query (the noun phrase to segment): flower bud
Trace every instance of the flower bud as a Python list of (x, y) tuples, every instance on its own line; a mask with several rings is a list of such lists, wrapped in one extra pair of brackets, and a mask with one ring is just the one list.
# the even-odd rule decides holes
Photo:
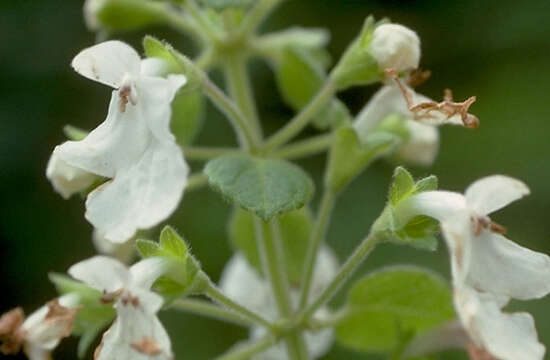
[(99, 178), (98, 176), (87, 172), (71, 165), (61, 159), (53, 153), (48, 163), (46, 174), (47, 178), (50, 180), (56, 192), (58, 192), (63, 198), (67, 199), (76, 193), (84, 191), (94, 184)]
[(370, 52), (382, 70), (389, 69), (393, 69), (399, 72), (418, 68), (421, 53), (420, 46), (420, 40), (416, 33), (404, 26), (397, 24), (382, 24), (375, 29), (370, 45)]
[(398, 158), (404, 162), (414, 165), (427, 166), (431, 166), (434, 162), (437, 156), (439, 148), (439, 133), (437, 128), (414, 121), (415, 120), (405, 120), (404, 124), (407, 129), (409, 134), (409, 138), (402, 146), (398, 148), (397, 153)]

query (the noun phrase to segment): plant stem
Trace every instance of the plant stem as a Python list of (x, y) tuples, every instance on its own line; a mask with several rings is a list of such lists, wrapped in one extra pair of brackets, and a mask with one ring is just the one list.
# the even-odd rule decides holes
[(241, 111), (232, 100), (228, 97), (204, 74), (203, 87), (204, 92), (212, 101), (229, 119), (238, 135), (239, 142), (244, 149), (250, 151), (254, 150), (257, 146), (256, 140), (252, 133), (247, 121), (245, 117)]
[(350, 257), (341, 268), (335, 277), (323, 292), (300, 316), (304, 319), (309, 319), (314, 314), (317, 309), (332, 299), (332, 298), (354, 272), (361, 263), (367, 258), (378, 242), (378, 238), (372, 234), (371, 234), (365, 238)]
[(201, 31), (206, 35), (210, 42), (214, 43), (220, 40), (220, 36), (208, 19), (204, 14), (198, 5), (195, 0), (186, 0), (183, 2), (183, 6), (188, 12), (191, 16), (196, 22)]
[(214, 301), (220, 304), (250, 320), (272, 331), (275, 326), (270, 322), (261, 316), (251, 311), (235, 302), (223, 294), (214, 284), (210, 282), (209, 285), (205, 291), (205, 295), (212, 299)]
[(261, 340), (237, 347), (228, 353), (224, 355), (218, 357), (214, 360), (247, 360), (254, 355), (262, 352), (277, 343), (277, 339), (273, 336), (266, 336)]
[(200, 173), (198, 174), (194, 174), (188, 177), (187, 184), (185, 188), (185, 192), (196, 190), (207, 184), (208, 180), (205, 174)]
[(257, 110), (250, 82), (250, 79), (246, 67), (246, 57), (238, 54), (226, 56), (224, 68), (224, 73), (229, 92), (230, 95), (242, 111), (248, 120), (249, 125), (252, 129), (257, 140), (262, 139), (262, 132)]
[(185, 159), (196, 160), (209, 160), (216, 157), (235, 152), (237, 152), (240, 150), (237, 148), (225, 148), (203, 147), (184, 147), (183, 150)]
[(314, 229), (313, 229), (310, 243), (303, 269), (303, 275), (301, 283), (302, 290), (298, 308), (302, 310), (307, 306), (317, 257), (320, 245), (325, 238), (330, 219), (335, 203), (336, 194), (331, 190), (326, 188), (323, 194)]
[(242, 34), (250, 34), (255, 33), (257, 29), (277, 6), (285, 0), (259, 0), (255, 5), (248, 13), (243, 22), (239, 31), (241, 35)]
[(336, 87), (331, 80), (330, 76), (324, 86), (310, 102), (307, 106), (300, 111), (290, 122), (267, 140), (263, 148), (264, 151), (269, 151), (274, 149), (287, 142), (299, 133), (303, 129), (307, 126), (310, 121), (326, 104), (332, 97), (336, 91)]
[(171, 6), (164, 6), (164, 14), (165, 18), (170, 25), (174, 28), (186, 34), (190, 35), (201, 43), (206, 43), (207, 39), (202, 31), (202, 29), (192, 17), (186, 14), (181, 11), (176, 10)]
[(333, 137), (333, 133), (316, 136), (302, 141), (296, 142), (285, 146), (281, 148), (276, 150), (272, 153), (274, 156), (292, 160), (301, 158), (316, 154), (321, 153), (331, 146)]
[(248, 327), (256, 325), (256, 323), (240, 315), (233, 311), (218, 306), (206, 301), (187, 299), (178, 299), (173, 302), (170, 307), (174, 309), (192, 313), (226, 322), (232, 323), (238, 325)]
[[(257, 245), (259, 251), (264, 273), (270, 283), (274, 298), (281, 318), (290, 318), (293, 314), (287, 275), (285, 271), (284, 259), (279, 236), (279, 225), (276, 219), (269, 224), (262, 221), (258, 218), (255, 218), (255, 229)], [(291, 332), (285, 340), (289, 359), (294, 360), (308, 360), (307, 350), (302, 336), (297, 332)]]

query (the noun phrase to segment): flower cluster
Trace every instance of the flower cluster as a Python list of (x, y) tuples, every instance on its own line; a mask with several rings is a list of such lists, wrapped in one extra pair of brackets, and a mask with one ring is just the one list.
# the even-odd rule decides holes
[[(479, 126), (479, 119), (468, 111), (477, 98), (456, 102), (448, 89), (440, 103), (414, 91), (413, 86), (430, 74), (419, 69), (421, 54), (419, 35), (402, 25), (367, 18), (361, 32), (328, 74), (325, 31), (298, 28), (262, 35), (256, 29), (280, 1), (202, 1), (200, 6), (195, 1), (87, 0), (84, 7), (87, 26), (105, 35), (153, 24), (171, 25), (189, 34), (205, 52), (194, 61), (164, 42), (149, 36), (144, 39), (145, 59), (130, 45), (117, 40), (104, 41), (80, 52), (71, 63), (77, 74), (113, 88), (105, 121), (91, 131), (69, 131), (69, 140), (55, 147), (47, 165), (46, 176), (63, 199), (79, 193), (85, 197), (85, 217), (93, 226), (93, 241), (100, 254), (69, 267), (68, 276), (52, 275), (52, 280), (62, 295), (26, 318), (19, 307), (0, 317), (0, 353), (9, 355), (23, 351), (32, 360), (45, 360), (65, 336), (80, 335), (79, 355), (83, 357), (98, 334), (103, 334), (93, 357), (97, 360), (174, 360), (171, 339), (157, 316), (160, 311), (183, 310), (248, 327), (249, 336), (218, 359), (306, 360), (320, 358), (329, 352), (334, 342), (364, 352), (384, 352), (397, 359), (437, 352), (448, 344), (464, 348), (472, 359), (543, 360), (546, 348), (539, 341), (532, 316), (526, 313), (508, 313), (504, 308), (512, 300), (538, 299), (550, 293), (550, 257), (520, 246), (504, 237), (506, 229), (487, 216), (530, 193), (525, 183), (499, 174), (478, 180), (462, 194), (438, 190), (435, 175), (417, 181), (401, 166), (396, 170), (387, 205), (363, 241), (341, 265), (325, 240), (338, 194), (376, 159), (387, 156), (400, 163), (431, 166), (438, 155), (440, 140), (437, 126), (451, 124), (473, 129)], [(236, 254), (227, 262), (217, 287), (191, 253), (187, 241), (168, 225), (161, 231), (158, 242), (137, 238), (149, 236), (179, 208), (184, 192), (207, 183), (235, 206), (227, 231)], [(436, 246), (439, 227), (449, 249), (452, 272), (452, 293), (444, 280), (427, 270), (410, 267), (385, 268), (355, 282), (344, 305), (335, 310), (329, 303), (379, 243), (386, 241), (432, 251)], [(283, 98), (298, 114), (270, 137), (264, 138), (246, 67), (249, 56), (266, 60), (272, 67)], [(200, 123), (202, 100), (206, 98), (226, 116), (235, 131), (240, 147), (228, 149), (190, 146)], [(316, 181), (290, 160), (327, 150), (328, 157), (319, 210), (313, 217), (309, 207)], [(355, 118), (336, 94), (343, 89), (380, 83), (380, 88)], [(327, 134), (289, 144), (309, 123)], [(219, 88), (207, 75), (214, 68), (224, 72), (229, 95)], [(185, 158), (208, 162), (200, 173), (192, 176)], [(451, 328), (454, 340), (436, 343)], [(142, 259), (129, 266), (138, 252)]]

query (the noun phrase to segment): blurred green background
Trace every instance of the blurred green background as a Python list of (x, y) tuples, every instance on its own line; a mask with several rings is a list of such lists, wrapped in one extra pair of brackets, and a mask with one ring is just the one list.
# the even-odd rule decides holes
[[(550, 23), (547, 19), (550, 9), (549, 0), (454, 1), (290, 0), (266, 23), (265, 30), (279, 29), (293, 24), (329, 28), (332, 34), (330, 52), (336, 59), (357, 32), (366, 16), (387, 17), (415, 29), (423, 41), (422, 67), (432, 69), (433, 77), (418, 90), (438, 100), (444, 87), (452, 87), (458, 100), (477, 94), (478, 101), (471, 110), (481, 119), (482, 126), (476, 131), (448, 127), (443, 128), (441, 152), (435, 166), (429, 169), (412, 169), (415, 176), (437, 173), (442, 188), (461, 191), (476, 178), (501, 172), (522, 179), (531, 187), (532, 195), (495, 216), (495, 220), (508, 226), (510, 239), (536, 250), (550, 253), (550, 223), (548, 216), (550, 201), (550, 143)], [(20, 304), (29, 312), (56, 295), (46, 276), (49, 271), (64, 272), (72, 264), (95, 253), (90, 240), (91, 227), (83, 217), (84, 205), (77, 196), (66, 202), (53, 191), (45, 176), (46, 162), (54, 146), (65, 139), (60, 129), (67, 123), (91, 129), (104, 120), (110, 90), (76, 75), (69, 66), (72, 57), (81, 49), (94, 43), (95, 35), (87, 31), (83, 22), (80, 0), (2, 0), (0, 4), (0, 196), (0, 266), (3, 284), (0, 299), (0, 313)], [(207, 272), (216, 280), (231, 253), (226, 236), (226, 220), (230, 207), (208, 188), (186, 195), (183, 205), (169, 222), (184, 234)], [(393, 164), (378, 162), (353, 183), (340, 199), (327, 239), (342, 260), (354, 248), (384, 204), (388, 183), (393, 170)], [(210, 359), (247, 334), (243, 329), (174, 312), (162, 316), (170, 330), (178, 359)], [(444, 245), (437, 253), (426, 253), (392, 245), (378, 247), (359, 274), (384, 264), (413, 263), (433, 268), (448, 277), (448, 259)], [(292, 114), (276, 93), (272, 75), (265, 64), (253, 63), (254, 85), (266, 128), (272, 130), (281, 126)], [(201, 145), (230, 145), (235, 142), (228, 124), (210, 108), (206, 125), (198, 141)], [(534, 313), (542, 342), (550, 344), (550, 303), (549, 299), (511, 305), (515, 309), (526, 309)], [(119, 37), (139, 48), (141, 36), (152, 32), (191, 54), (195, 52), (188, 39), (166, 28), (153, 28)], [(341, 97), (355, 113), (362, 107), (376, 88), (362, 88), (344, 92)], [(324, 167), (324, 155), (299, 162), (319, 181)], [(379, 357), (352, 353), (336, 347), (325, 359), (375, 359)], [(55, 355), (56, 359), (75, 359), (75, 340), (64, 343)], [(458, 359), (464, 355), (448, 355)]]

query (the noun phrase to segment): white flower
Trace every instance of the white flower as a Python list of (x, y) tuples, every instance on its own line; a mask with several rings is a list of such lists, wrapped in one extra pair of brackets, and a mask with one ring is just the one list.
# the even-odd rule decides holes
[(111, 256), (117, 259), (126, 264), (130, 262), (135, 255), (135, 238), (131, 239), (126, 242), (122, 243), (115, 243), (105, 238), (104, 234), (98, 229), (94, 229), (92, 235), (92, 241), (95, 248), (99, 254)]
[(129, 269), (122, 263), (112, 258), (101, 256), (97, 256), (72, 266), (69, 270), (70, 275), (99, 290), (104, 292), (103, 301), (115, 301), (114, 306), (117, 312), (117, 317), (114, 323), (104, 335), (101, 343), (96, 352), (96, 360), (144, 360), (151, 359), (166, 360), (173, 359), (170, 340), (165, 330), (156, 315), (163, 303), (162, 298), (150, 290), (151, 285), (166, 269), (162, 258), (152, 258), (138, 262)]
[[(220, 280), (220, 288), (231, 298), (239, 303), (271, 320), (277, 320), (277, 308), (272, 295), (270, 285), (247, 261), (242, 255), (237, 254), (229, 261), (225, 267)], [(325, 247), (320, 250), (312, 282), (312, 294), (319, 294), (338, 271), (338, 263), (335, 256), (330, 249)], [(315, 333), (305, 332), (305, 339), (311, 358), (318, 358), (325, 354), (333, 344), (333, 334), (332, 329), (325, 329)], [(284, 344), (277, 344), (264, 352), (254, 359), (269, 360), (284, 360), (288, 359)], [(262, 327), (256, 327), (251, 330), (251, 339), (258, 339), (266, 335), (266, 330)], [(328, 308), (322, 308), (316, 313), (316, 317), (323, 317), (328, 315)], [(296, 289), (291, 292), (292, 299), (297, 305), (300, 293)]]
[[(391, 115), (398, 114), (405, 118), (405, 126), (409, 134), (409, 140), (399, 148), (398, 153), (402, 159), (411, 163), (428, 166), (432, 164), (436, 157), (439, 149), (439, 133), (431, 119), (419, 118), (415, 120), (415, 114), (409, 110), (405, 99), (400, 89), (397, 85), (393, 84), (384, 86), (375, 94), (359, 114), (354, 122), (354, 126), (360, 139), (364, 141), (384, 119)], [(406, 88), (413, 94), (417, 102), (432, 101), (421, 95), (414, 93), (412, 89)], [(457, 115), (443, 121), (453, 124), (462, 124), (461, 118)]]
[(439, 191), (424, 192), (407, 199), (401, 212), (409, 214), (424, 214), (437, 219), (441, 222), (444, 235), (451, 253), (455, 306), (460, 319), (475, 346), (500, 360), (542, 360), (545, 352), (544, 346), (538, 342), (533, 318), (528, 313), (503, 313), (502, 308), (512, 299), (526, 300), (540, 298), (550, 293), (550, 257), (544, 254), (532, 251), (518, 245), (501, 235), (505, 229), (491, 220), (489, 214), (528, 194), (529, 190), (525, 184), (512, 178), (497, 175), (482, 179), (474, 183), (466, 190), (465, 195), (451, 192)]
[(421, 54), (420, 44), (420, 40), (417, 34), (407, 27), (397, 24), (382, 24), (375, 29), (370, 45), (370, 52), (382, 69), (394, 69), (399, 72), (418, 68)]
[(24, 314), (20, 308), (15, 309), (3, 315), (0, 319), (0, 339), (3, 344), (0, 348), (0, 352), (4, 354), (17, 354), (22, 346), (25, 353), (30, 360), (45, 360), (50, 359), (50, 353), (59, 343), (62, 339), (71, 335), (73, 328), (74, 320), (78, 311), (77, 305), (77, 298), (72, 295), (67, 295), (49, 302), (30, 315), (23, 322)]
[(107, 119), (81, 141), (68, 141), (54, 149), (54, 155), (69, 165), (100, 176), (113, 179), (89, 193), (86, 203), (86, 218), (110, 240), (116, 242), (123, 242), (132, 237), (138, 229), (150, 228), (167, 218), (176, 208), (182, 197), (188, 174), (188, 167), (169, 127), (171, 116), (171, 103), (178, 89), (186, 83), (183, 75), (173, 75), (163, 78), (143, 74), (139, 56), (130, 46), (118, 41), (108, 41), (85, 50), (75, 57), (72, 64), (76, 71), (84, 76), (115, 88), (113, 92)]
[(68, 164), (53, 153), (47, 165), (46, 176), (51, 182), (54, 188), (62, 197), (66, 199), (70, 198), (73, 194), (81, 192), (90, 187), (95, 181), (100, 178), (96, 175), (92, 174), (81, 169)]

